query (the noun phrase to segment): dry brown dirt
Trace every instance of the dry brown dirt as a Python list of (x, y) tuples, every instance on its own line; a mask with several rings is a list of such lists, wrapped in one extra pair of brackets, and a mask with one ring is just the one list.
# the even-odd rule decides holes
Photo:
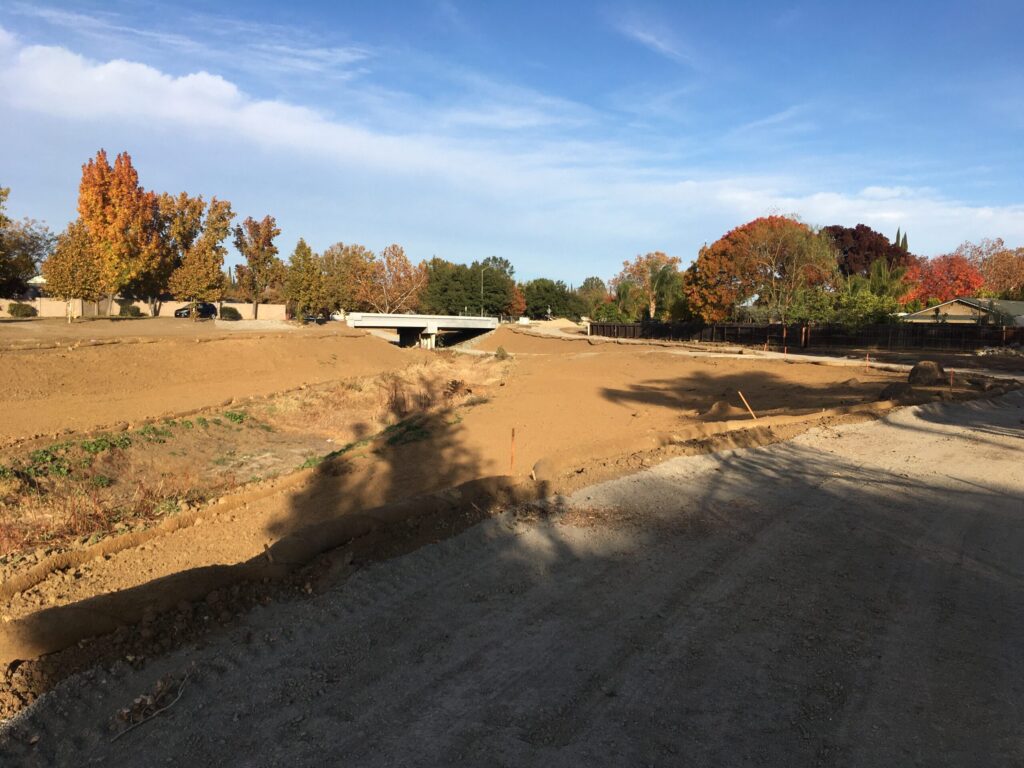
[[(235, 483), (204, 484), (204, 498), (119, 530), (6, 555), (0, 589), (0, 650), (4, 663), (53, 655), (9, 667), (0, 699), (0, 714), (14, 712), (70, 671), (130, 648), (133, 659), (160, 653), (218, 621), (229, 623), (282, 582), (302, 591), (315, 590), (316, 576), (300, 570), (319, 552), (349, 543), (321, 565), (331, 573), (448, 536), (489, 514), (494, 504), (568, 491), (670, 458), (718, 448), (769, 444), (822, 424), (833, 425), (878, 416), (892, 405), (876, 402), (882, 389), (903, 376), (876, 369), (854, 370), (812, 363), (681, 354), (678, 349), (535, 338), (503, 328), (478, 345), (481, 350), (505, 348), (511, 360), (397, 349), (379, 339), (334, 329), (289, 334), (191, 340), (158, 337), (142, 342), (3, 353), (13, 364), (0, 367), (0, 391), (12, 394), (2, 428), (11, 452), (44, 444), (31, 435), (66, 429), (81, 430), (71, 440), (95, 434), (96, 427), (169, 414), (164, 442), (139, 441), (123, 451), (142, 478), (192, 465), (204, 481), (225, 453), (198, 447), (208, 439), (244, 458)], [(225, 400), (245, 420), (205, 434), (183, 426), (182, 411), (222, 419)], [(80, 639), (109, 632), (123, 624), (110, 640), (82, 645)], [(260, 463), (274, 468), (246, 485), (248, 471)], [(953, 396), (966, 396), (974, 390), (960, 381)], [(739, 391), (757, 413), (756, 421), (745, 411)], [(193, 603), (217, 608), (196, 613)]]

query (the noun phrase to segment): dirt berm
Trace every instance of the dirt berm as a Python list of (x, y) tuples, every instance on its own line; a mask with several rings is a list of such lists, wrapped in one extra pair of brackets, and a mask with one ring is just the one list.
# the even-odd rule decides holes
[(209, 566), (177, 573), (125, 590), (96, 596), (76, 603), (49, 608), (0, 626), (0, 663), (6, 665), (62, 650), (85, 638), (111, 633), (120, 626), (140, 622), (146, 613), (167, 611), (182, 602), (201, 600), (213, 591), (238, 583), (282, 579), (314, 560), (319, 554), (345, 547), (345, 559), (367, 561), (400, 553), (393, 550), (412, 549), (424, 543), (416, 533), (428, 531), (428, 540), (433, 539), (436, 526), (441, 525), (450, 536), (480, 520), (483, 511), (501, 505), (516, 504), (541, 498), (547, 493), (544, 483), (506, 477), (485, 477), (439, 492), (420, 496), (307, 526), (278, 540), (260, 556), (238, 564)]

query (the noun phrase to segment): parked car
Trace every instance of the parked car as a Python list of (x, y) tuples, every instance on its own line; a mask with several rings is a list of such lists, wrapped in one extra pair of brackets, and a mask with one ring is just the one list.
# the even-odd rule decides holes
[(314, 323), (318, 325), (323, 324), (327, 322), (327, 317), (321, 313), (306, 313), (303, 317), (303, 323)]
[[(198, 317), (204, 319), (217, 317), (217, 309), (214, 304), (207, 302), (198, 302), (196, 306), (196, 310)], [(191, 317), (191, 306), (187, 306), (179, 309), (174, 312), (175, 318), (187, 318)]]

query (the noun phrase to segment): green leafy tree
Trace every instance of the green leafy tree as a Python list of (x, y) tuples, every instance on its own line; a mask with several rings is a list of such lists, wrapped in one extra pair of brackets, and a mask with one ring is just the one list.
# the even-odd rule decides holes
[(536, 319), (543, 319), (549, 317), (566, 317), (577, 321), (585, 311), (585, 306), (578, 296), (568, 288), (564, 282), (542, 278), (530, 281), (521, 287), (525, 299), (527, 316)]
[(124, 288), (123, 293), (134, 298), (144, 299), (149, 303), (151, 316), (159, 314), (159, 298), (169, 290), (171, 277), (182, 265), (183, 261), (202, 231), (206, 204), (202, 197), (192, 197), (183, 191), (176, 196), (164, 193), (158, 196), (157, 201), (160, 248), (151, 268), (133, 280)]
[(307, 314), (319, 312), (327, 308), (328, 303), (325, 285), (325, 280), (321, 260), (312, 250), (304, 240), (300, 238), (288, 264), (284, 286), (286, 299), (294, 305), (295, 315), (303, 323)]
[(467, 311), (471, 302), (471, 276), (468, 266), (461, 264), (456, 264), (434, 256), (426, 265), (426, 284), (420, 296), (420, 311), (429, 314), (457, 315)]
[(328, 309), (333, 310), (353, 311), (370, 310), (369, 306), (357, 299), (355, 288), (357, 277), (369, 270), (374, 257), (373, 252), (359, 244), (347, 244), (339, 242), (326, 249), (320, 258), (324, 274), (324, 287)]
[(268, 215), (258, 221), (248, 216), (234, 231), (234, 245), (245, 259), (245, 270), (235, 270), (242, 288), (249, 297), (252, 304), (254, 320), (258, 317), (258, 306), (265, 298), (266, 291), (276, 282), (283, 280), (284, 270), (282, 262), (277, 258), (278, 250), (273, 240), (282, 233), (277, 226), (274, 217)]
[(490, 316), (509, 314), (514, 298), (515, 283), (513, 278), (514, 270), (508, 260), (491, 256), (481, 262), (473, 262), (468, 269), (469, 283), (466, 290), (470, 297), (468, 304), (471, 312), (479, 312), (483, 315)]
[(47, 282), (47, 292), (51, 295), (66, 301), (68, 323), (72, 320), (71, 302), (76, 299), (93, 302), (97, 302), (105, 295), (102, 264), (84, 224), (76, 219), (57, 239), (56, 248), (42, 265), (42, 272)]
[(577, 294), (583, 303), (587, 314), (593, 317), (597, 309), (608, 302), (609, 296), (608, 288), (603, 280), (600, 277), (592, 276), (586, 278), (576, 290)]
[(45, 225), (32, 219), (12, 220), (4, 213), (5, 203), (9, 192), (8, 188), (0, 188), (0, 296), (13, 296), (21, 293), (27, 288), (27, 281), (34, 276), (38, 267), (49, 255), (53, 249), (56, 238)]
[(217, 301), (222, 297), (225, 287), (225, 279), (223, 267), (226, 250), (223, 244), (231, 232), (231, 222), (234, 217), (230, 202), (211, 198), (200, 236), (192, 238), (192, 242), (185, 254), (181, 264), (170, 276), (169, 285), (171, 292), (178, 297), (192, 302), (192, 317), (197, 320), (196, 308), (199, 301)]
[(668, 308), (677, 297), (673, 293), (681, 288), (678, 272), (680, 261), (677, 257), (670, 257), (659, 251), (636, 256), (632, 261), (623, 261), (623, 270), (611, 281), (615, 287), (623, 283), (629, 283), (636, 287), (632, 290), (643, 296), (649, 318), (656, 319), (667, 313)]

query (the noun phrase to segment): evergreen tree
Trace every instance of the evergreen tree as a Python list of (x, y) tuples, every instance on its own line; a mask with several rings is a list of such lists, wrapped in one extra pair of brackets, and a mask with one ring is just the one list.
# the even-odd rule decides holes
[(327, 305), (324, 274), (321, 261), (304, 240), (300, 238), (290, 259), (285, 279), (285, 298), (294, 304), (295, 316), (304, 324), (306, 315), (324, 310)]

